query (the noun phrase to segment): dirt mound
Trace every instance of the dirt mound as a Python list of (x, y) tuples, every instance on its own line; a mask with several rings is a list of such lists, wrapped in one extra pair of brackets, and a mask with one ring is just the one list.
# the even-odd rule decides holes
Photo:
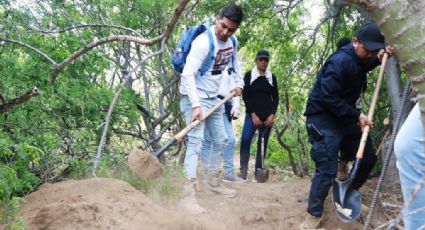
[(133, 173), (140, 177), (148, 179), (154, 179), (159, 177), (163, 175), (163, 170), (162, 166), (157, 157), (156, 157), (145, 151), (138, 149), (133, 149), (129, 155), (128, 160), (129, 166)]
[(84, 180), (72, 180), (54, 184), (45, 184), (41, 186), (39, 190), (25, 197), (25, 203), (22, 208), (20, 214), (23, 218), (27, 226), (27, 229), (85, 229), (83, 230), (92, 229), (214, 229), (213, 225), (202, 224), (198, 221), (185, 217), (184, 214), (168, 210), (156, 204), (142, 193), (127, 183), (119, 180), (102, 178), (93, 178)]
[[(84, 180), (74, 180), (53, 184), (45, 184), (37, 191), (24, 198), (26, 201), (21, 210), (21, 215), (29, 229), (126, 229), (130, 230), (137, 229), (238, 229), (256, 230), (267, 229), (298, 229), (300, 224), (305, 220), (308, 193), (310, 188), (310, 178), (287, 181), (270, 181), (262, 184), (249, 182), (241, 184), (226, 184), (226, 186), (236, 190), (238, 194), (235, 198), (227, 198), (204, 191), (200, 192), (196, 195), (197, 202), (206, 212), (196, 215), (189, 215), (190, 211), (175, 205), (179, 202), (166, 204), (152, 200), (125, 182), (113, 179), (93, 178)], [(323, 229), (363, 229), (361, 218), (351, 223), (342, 223), (335, 214), (329, 199), (325, 206), (325, 211), (322, 225)], [(378, 209), (371, 226), (377, 226), (387, 220), (380, 215), (382, 211)]]

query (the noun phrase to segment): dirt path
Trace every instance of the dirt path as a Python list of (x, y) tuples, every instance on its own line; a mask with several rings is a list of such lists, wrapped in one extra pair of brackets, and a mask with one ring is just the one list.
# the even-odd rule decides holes
[[(198, 202), (207, 212), (197, 216), (187, 214), (185, 210), (176, 208), (178, 201), (172, 204), (160, 205), (126, 183), (118, 180), (101, 178), (97, 179), (93, 178), (84, 180), (72, 180), (51, 185), (47, 184), (25, 198), (26, 201), (22, 208), (21, 213), (29, 229), (257, 229), (298, 229), (299, 224), (303, 221), (307, 204), (297, 200), (307, 198), (310, 182), (309, 178), (287, 182), (270, 182), (262, 184), (249, 182), (242, 184), (231, 184), (230, 187), (238, 191), (237, 198), (226, 198), (211, 194), (207, 192), (202, 192), (197, 195)], [(327, 207), (323, 224), (324, 229), (363, 229), (359, 221), (348, 224), (341, 223), (330, 208)], [(326, 205), (330, 207), (330, 202)]]
[[(249, 182), (242, 184), (233, 184), (228, 186), (238, 191), (238, 196), (235, 198), (224, 198), (217, 196), (208, 194), (207, 192), (198, 194), (198, 200), (200, 205), (209, 211), (202, 215), (209, 219), (213, 219), (224, 224), (227, 229), (253, 229), (257, 230), (266, 229), (298, 229), (305, 217), (305, 211), (307, 206), (306, 199), (309, 191), (310, 179), (303, 179), (286, 182), (271, 182), (262, 184)], [(348, 224), (344, 224), (339, 221), (330, 208), (326, 208), (325, 217), (323, 223), (323, 228), (328, 229), (362, 229), (360, 222), (355, 222)]]

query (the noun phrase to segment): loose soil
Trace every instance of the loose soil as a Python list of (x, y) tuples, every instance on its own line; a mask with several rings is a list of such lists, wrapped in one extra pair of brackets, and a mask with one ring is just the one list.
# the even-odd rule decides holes
[[(249, 182), (242, 184), (225, 184), (231, 188), (237, 190), (238, 194), (236, 198), (226, 198), (206, 192), (198, 192), (197, 197), (198, 203), (208, 211), (198, 215), (192, 215), (178, 205), (179, 200), (172, 202), (161, 202), (150, 198), (127, 183), (119, 180), (104, 178), (91, 178), (83, 180), (71, 180), (54, 184), (44, 184), (35, 192), (25, 197), (25, 202), (20, 213), (26, 224), (28, 229), (139, 229), (251, 229), (259, 230), (264, 229), (297, 229), (305, 219), (306, 201), (310, 186), (310, 178), (283, 181), (272, 177), (269, 182), (261, 184)], [(362, 229), (361, 220), (346, 224), (340, 222), (333, 212), (331, 202), (327, 200), (322, 228), (327, 229)], [(377, 209), (372, 226), (378, 226), (387, 220), (381, 209)], [(370, 197), (372, 188), (365, 187), (365, 194)]]

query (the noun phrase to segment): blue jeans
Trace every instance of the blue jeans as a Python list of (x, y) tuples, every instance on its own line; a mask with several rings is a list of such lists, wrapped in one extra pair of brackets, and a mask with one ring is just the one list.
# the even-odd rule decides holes
[[(412, 197), (412, 193), (419, 182), (424, 181), (425, 177), (425, 162), (424, 139), (424, 134), (420, 114), (419, 103), (417, 103), (402, 126), (397, 135), (394, 146), (395, 155), (397, 159), (397, 163), (396, 164), (399, 170), (399, 174), (404, 201), (405, 206), (403, 210), (405, 229), (410, 230), (424, 228), (425, 226), (425, 188), (423, 183), (422, 186), (417, 192), (415, 197)], [(413, 214), (414, 211), (419, 209), (423, 210)]]
[[(204, 133), (208, 133), (212, 141), (212, 151), (209, 153), (208, 164), (203, 167), (208, 167), (207, 170), (218, 170), (222, 161), (224, 148), (227, 141), (227, 137), (223, 122), (224, 107), (221, 107), (215, 111), (207, 118), (197, 126), (192, 129), (188, 134), (188, 140), (184, 163), (185, 173), (187, 178), (196, 178), (196, 172), (198, 164), (198, 156), (200, 155), (202, 146), (204, 141)], [(187, 96), (183, 95), (181, 98), (180, 105), (181, 110), (184, 114), (187, 125), (191, 122), (192, 106)], [(221, 100), (217, 98), (200, 98), (201, 109), (204, 114)]]
[[(242, 133), (240, 151), (240, 163), (241, 171), (246, 171), (248, 168), (248, 164), (249, 160), (251, 143), (257, 129), (254, 125), (253, 120), (252, 122), (251, 114), (245, 114), (245, 118)], [(255, 169), (263, 167), (261, 159), (261, 136), (259, 135), (257, 143), (257, 151), (256, 158)], [(264, 137), (264, 160), (266, 157), (266, 153), (268, 141), (270, 134), (271, 128), (265, 128), (263, 133)]]
[[(320, 114), (307, 117), (307, 124), (313, 124), (324, 136), (320, 139), (315, 139), (313, 134), (309, 133), (309, 140), (312, 145), (311, 152), (311, 156), (315, 164), (316, 169), (313, 177), (310, 191), (307, 211), (313, 216), (320, 217), (324, 209), (324, 202), (331, 187), (337, 173), (338, 151), (341, 155), (340, 158), (344, 160), (354, 160), (361, 138), (361, 129), (354, 122), (346, 125), (340, 125), (335, 122), (335, 118), (325, 114)], [(377, 160), (374, 149), (370, 137), (368, 137), (365, 148), (363, 157), (360, 164), (360, 167), (351, 185), (352, 189), (359, 189), (366, 181)]]
[[(223, 156), (224, 160), (224, 171), (226, 175), (232, 175), (234, 171), (233, 161), (234, 157), (235, 137), (233, 129), (231, 122), (227, 117), (226, 113), (223, 113), (223, 120), (225, 129), (227, 136), (227, 143), (225, 147)], [(204, 141), (201, 152), (201, 158), (205, 168), (207, 169), (209, 168), (209, 164), (211, 161), (210, 157), (212, 156), (210, 152), (211, 152), (213, 146), (212, 145), (212, 140), (209, 134), (209, 132), (205, 132), (204, 135)]]

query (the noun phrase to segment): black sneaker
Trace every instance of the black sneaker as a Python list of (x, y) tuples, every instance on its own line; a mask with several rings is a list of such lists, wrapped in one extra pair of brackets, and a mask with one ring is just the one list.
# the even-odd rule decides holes
[(241, 168), (239, 175), (238, 173), (238, 177), (239, 177), (244, 180), (247, 180), (247, 170), (242, 170)]

